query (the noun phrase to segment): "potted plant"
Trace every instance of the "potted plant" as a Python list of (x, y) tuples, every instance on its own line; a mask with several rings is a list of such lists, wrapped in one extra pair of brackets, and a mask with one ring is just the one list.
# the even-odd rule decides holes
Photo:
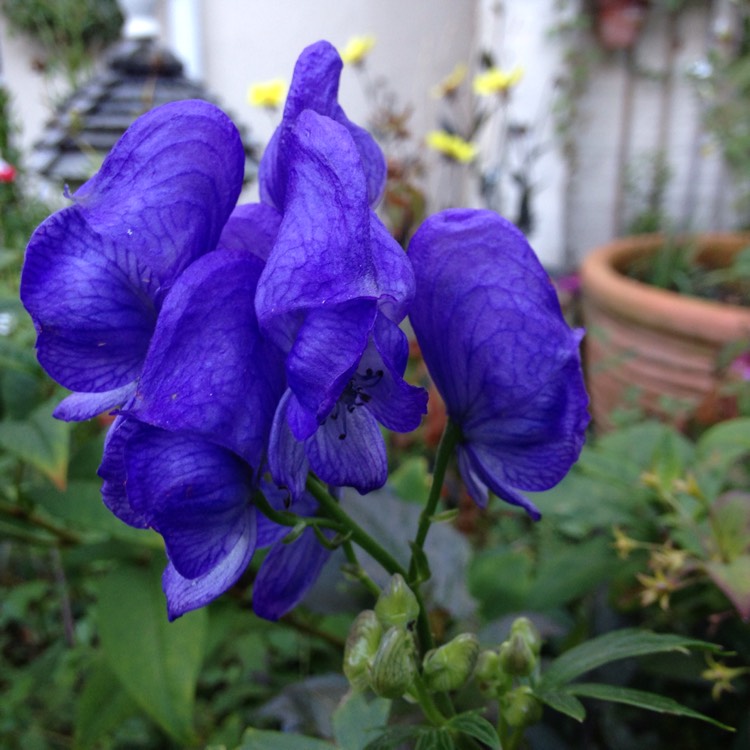
[(620, 238), (595, 250), (584, 261), (581, 268), (582, 310), (588, 333), (585, 353), (594, 424), (605, 430), (613, 426), (616, 409), (628, 404), (686, 428), (695, 418), (714, 422), (723, 415), (706, 413), (729, 376), (731, 360), (750, 349), (750, 306), (750, 274), (746, 272), (750, 234), (709, 234), (690, 239), (671, 240), (661, 233)]

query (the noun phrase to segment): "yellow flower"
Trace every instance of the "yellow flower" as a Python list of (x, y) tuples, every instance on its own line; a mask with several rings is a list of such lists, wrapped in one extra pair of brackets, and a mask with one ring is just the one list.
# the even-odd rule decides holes
[(432, 131), (426, 135), (426, 145), (453, 160), (458, 162), (465, 163), (471, 162), (476, 156), (478, 152), (477, 147), (473, 144), (456, 135), (443, 131)]
[(626, 559), (629, 557), (630, 553), (642, 546), (639, 542), (627, 536), (620, 527), (615, 526), (613, 529), (615, 540), (612, 546), (615, 548), (620, 559)]
[(667, 576), (663, 569), (656, 569), (653, 576), (638, 573), (636, 577), (643, 588), (640, 594), (641, 603), (644, 608), (657, 602), (661, 609), (666, 611), (669, 607), (671, 594), (684, 586), (676, 578)]
[(285, 82), (280, 79), (275, 79), (270, 81), (251, 84), (248, 91), (248, 100), (251, 105), (271, 109), (276, 109), (282, 102), (286, 94), (287, 87)]
[(348, 65), (352, 65), (356, 66), (361, 64), (374, 46), (376, 42), (375, 36), (369, 35), (351, 37), (340, 54), (343, 62)]
[(723, 692), (734, 692), (735, 688), (732, 681), (742, 675), (750, 673), (750, 668), (747, 667), (733, 668), (722, 662), (718, 662), (711, 654), (706, 656), (709, 667), (700, 674), (702, 678), (714, 683), (712, 687), (712, 699), (719, 700)]
[(476, 94), (483, 96), (490, 96), (496, 94), (505, 92), (517, 84), (523, 76), (524, 70), (519, 66), (515, 66), (511, 69), (506, 71), (493, 67), (475, 77), (473, 83), (473, 87)]
[(432, 96), (436, 98), (440, 98), (452, 96), (457, 90), (466, 77), (468, 70), (466, 63), (458, 63), (450, 74), (441, 80), (432, 90)]

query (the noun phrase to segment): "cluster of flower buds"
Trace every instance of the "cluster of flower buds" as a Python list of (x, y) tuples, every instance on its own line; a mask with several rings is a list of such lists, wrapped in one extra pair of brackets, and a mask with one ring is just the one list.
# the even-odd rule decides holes
[[(344, 672), (352, 686), (359, 691), (370, 687), (379, 697), (392, 698), (405, 696), (420, 672), (413, 627), (419, 613), (418, 601), (401, 576), (396, 573), (383, 590), (373, 610), (364, 610), (355, 620), (350, 630), (344, 654)], [(421, 677), (427, 690), (441, 692), (459, 689), (467, 682), (473, 673), (479, 651), (478, 639), (472, 634), (462, 634), (440, 647), (429, 651), (424, 657), (421, 668)]]
[(482, 651), (478, 657), (475, 675), (480, 690), (487, 696), (498, 700), (503, 717), (509, 726), (516, 728), (526, 727), (537, 722), (541, 716), (542, 706), (534, 694), (530, 682), (534, 675), (538, 674), (540, 663), (539, 657), (542, 643), (539, 633), (529, 619), (522, 617), (514, 620), (509, 637), (498, 648)]

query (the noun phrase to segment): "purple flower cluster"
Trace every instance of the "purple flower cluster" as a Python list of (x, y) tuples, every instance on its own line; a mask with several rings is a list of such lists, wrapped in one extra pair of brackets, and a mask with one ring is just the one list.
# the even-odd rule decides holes
[(104, 502), (116, 516), (132, 526), (155, 529), (163, 537), (169, 561), (163, 579), (170, 619), (207, 603), (238, 581), (257, 549), (270, 548), (253, 584), (253, 605), (257, 614), (274, 620), (295, 606), (314, 582), (329, 553), (310, 528), (286, 545), (287, 527), (272, 522), (257, 509), (258, 492), (274, 508), (314, 517), (318, 504), (305, 490), (309, 471), (333, 487), (350, 486), (364, 494), (387, 482), (387, 459), (381, 427), (405, 433), (417, 428), (426, 409), (426, 392), (404, 381), (408, 344), (400, 325), (408, 314), (430, 371), (461, 434), (458, 453), (461, 472), (476, 502), (486, 503), (488, 489), (537, 515), (521, 491), (546, 489), (561, 479), (580, 452), (587, 420), (578, 349), (580, 334), (565, 326), (550, 283), (521, 233), (497, 215), (481, 211), (447, 211), (427, 219), (405, 254), (373, 211), (385, 184), (385, 159), (371, 135), (347, 119), (336, 98), (342, 62), (331, 44), (322, 41), (306, 49), (298, 60), (282, 121), (266, 149), (260, 168), (260, 203), (236, 206), (242, 183), (244, 152), (236, 128), (218, 108), (198, 100), (165, 105), (137, 119), (110, 153), (99, 172), (73, 195), (73, 204), (49, 217), (29, 240), (20, 293), (37, 329), (37, 356), (49, 375), (72, 392), (56, 409), (59, 419), (82, 420), (112, 409), (118, 415), (107, 436), (100, 472)]

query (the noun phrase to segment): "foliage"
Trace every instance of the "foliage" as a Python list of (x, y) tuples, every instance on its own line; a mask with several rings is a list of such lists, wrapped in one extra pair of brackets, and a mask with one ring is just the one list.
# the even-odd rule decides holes
[(31, 36), (37, 40), (46, 57), (43, 66), (53, 68), (60, 68), (74, 82), (77, 75), (85, 69), (94, 53), (101, 50), (118, 37), (123, 20), (115, 0), (2, 0), (1, 9), (14, 30)]

